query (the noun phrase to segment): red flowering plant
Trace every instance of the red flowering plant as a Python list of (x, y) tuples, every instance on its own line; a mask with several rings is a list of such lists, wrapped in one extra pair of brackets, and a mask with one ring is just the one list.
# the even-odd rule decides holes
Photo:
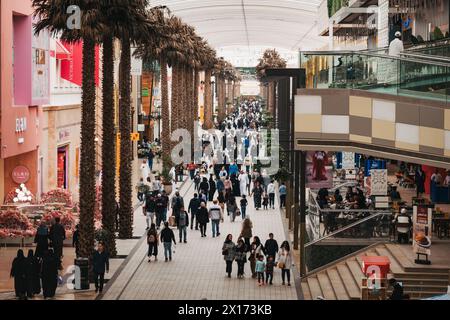
[(12, 237), (10, 238), (21, 237), (30, 237), (34, 236), (36, 230), (26, 215), (16, 210), (5, 210), (0, 212), (0, 238), (5, 238)]
[(72, 198), (72, 194), (68, 191), (64, 189), (55, 189), (43, 194), (42, 197), (41, 202), (45, 204), (54, 203), (63, 203), (68, 207), (72, 207), (73, 205)]

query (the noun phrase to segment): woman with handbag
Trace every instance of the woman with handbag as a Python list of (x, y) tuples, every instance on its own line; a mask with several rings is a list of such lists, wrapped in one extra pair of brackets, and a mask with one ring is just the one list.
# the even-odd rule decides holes
[(293, 265), (293, 258), (288, 241), (284, 241), (282, 244), (278, 253), (278, 257), (277, 258), (278, 264), (277, 266), (281, 269), (282, 273), (282, 285), (285, 285), (285, 278), (287, 277), (288, 286), (291, 286), (290, 281), (290, 270)]
[(256, 263), (257, 257), (261, 256), (259, 255), (264, 255), (264, 251), (263, 246), (259, 238), (260, 237), (255, 236), (252, 243), (250, 247), (250, 256), (249, 258), (252, 275), (252, 279), (257, 277), (256, 268)]
[(233, 241), (232, 240), (232, 235), (228, 234), (222, 248), (222, 254), (226, 263), (226, 273), (228, 274), (228, 278), (231, 278), (232, 268), (232, 264), (235, 258), (235, 245)]

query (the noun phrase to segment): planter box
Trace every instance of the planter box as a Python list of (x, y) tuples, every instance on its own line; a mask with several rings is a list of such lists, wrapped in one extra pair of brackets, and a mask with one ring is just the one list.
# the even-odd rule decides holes
[(1, 245), (8, 246), (16, 246), (20, 247), (33, 245), (34, 238), (32, 237), (27, 237), (25, 238), (19, 237), (15, 238), (4, 238), (0, 239), (0, 247)]

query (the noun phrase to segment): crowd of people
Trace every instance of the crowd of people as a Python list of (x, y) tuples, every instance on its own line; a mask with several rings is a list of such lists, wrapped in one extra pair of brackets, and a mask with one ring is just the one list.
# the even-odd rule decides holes
[(252, 236), (252, 224), (251, 219), (247, 218), (243, 221), (242, 230), (238, 238), (237, 243), (233, 243), (233, 234), (228, 234), (222, 248), (222, 254), (226, 263), (226, 275), (231, 278), (233, 266), (233, 262), (236, 261), (237, 267), (237, 279), (243, 279), (245, 274), (245, 264), (250, 261), (250, 270), (252, 277), (257, 280), (259, 286), (269, 285), (273, 285), (273, 277), (275, 268), (278, 267), (281, 271), (282, 285), (285, 285), (287, 279), (287, 285), (291, 287), (291, 276), (290, 271), (293, 265), (293, 255), (288, 241), (283, 241), (280, 248), (272, 232), (263, 246), (258, 236)]

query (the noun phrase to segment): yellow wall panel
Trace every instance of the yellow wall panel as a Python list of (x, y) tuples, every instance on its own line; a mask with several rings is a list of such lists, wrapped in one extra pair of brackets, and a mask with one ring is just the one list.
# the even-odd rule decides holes
[(308, 114), (299, 115), (297, 114), (295, 118), (295, 132), (302, 132), (321, 133), (322, 125), (322, 116), (320, 115)]
[(387, 121), (374, 119), (372, 121), (372, 137), (375, 138), (389, 140), (395, 141), (396, 136), (395, 131), (395, 123)]
[(444, 149), (444, 130), (426, 127), (420, 127), (420, 145), (425, 146), (437, 148)]
[(362, 117), (371, 118), (372, 116), (372, 99), (370, 98), (360, 97), (354, 96), (350, 96), (350, 101), (349, 99), (350, 107), (350, 115)]

